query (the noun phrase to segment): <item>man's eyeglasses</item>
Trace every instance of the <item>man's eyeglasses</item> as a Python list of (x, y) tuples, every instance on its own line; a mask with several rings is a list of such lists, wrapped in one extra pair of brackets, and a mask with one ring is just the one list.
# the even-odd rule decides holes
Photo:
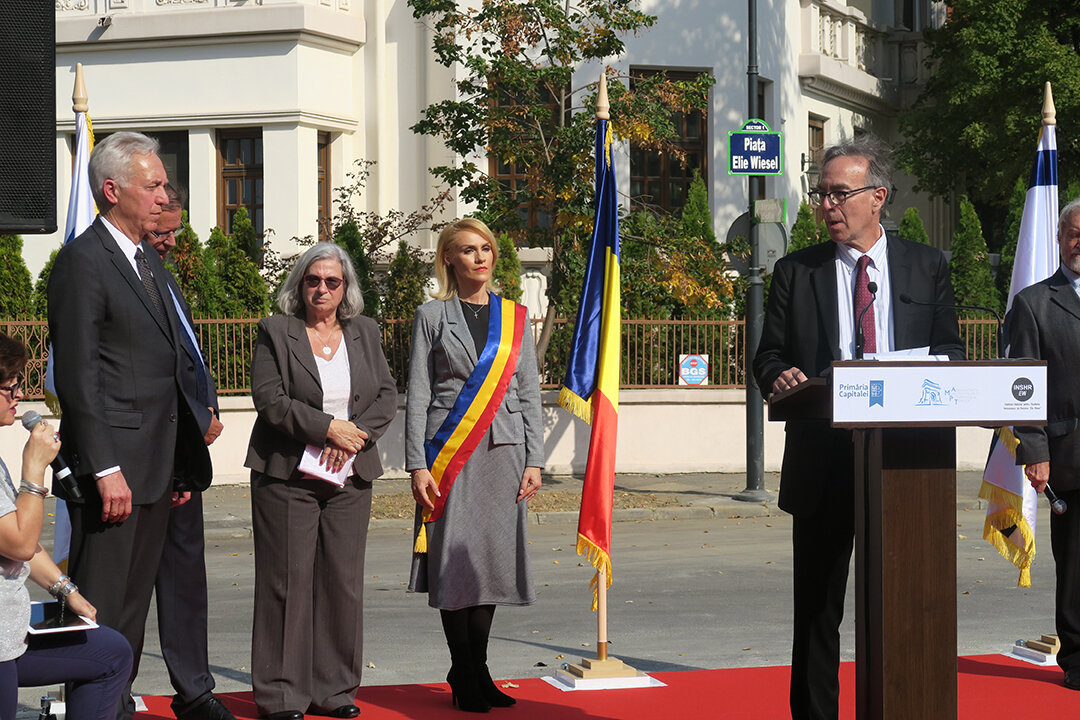
[(312, 274), (304, 276), (303, 281), (307, 287), (313, 289), (317, 288), (324, 282), (329, 291), (336, 291), (342, 284), (344, 279), (337, 277), (322, 277)]
[(0, 390), (10, 398), (13, 398), (15, 393), (21, 391), (24, 382), (24, 378), (20, 373), (13, 382), (7, 385), (0, 385)]
[(865, 186), (851, 190), (836, 190), (829, 192), (824, 192), (817, 189), (809, 191), (808, 195), (811, 202), (814, 206), (821, 205), (824, 200), (828, 199), (831, 205), (836, 206), (842, 205), (852, 196), (867, 190), (874, 189), (880, 186)]
[(151, 230), (150, 233), (155, 239), (160, 239), (166, 237), (171, 236), (175, 237), (182, 229), (182, 227), (168, 231), (160, 232)]

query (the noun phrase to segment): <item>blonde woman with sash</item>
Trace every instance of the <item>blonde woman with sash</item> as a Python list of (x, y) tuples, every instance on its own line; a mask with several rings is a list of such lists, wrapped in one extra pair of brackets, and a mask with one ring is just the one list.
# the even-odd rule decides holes
[(407, 401), (406, 461), (417, 506), (417, 527), (409, 589), (428, 593), (430, 606), (439, 609), (452, 663), (447, 677), (454, 704), (464, 711), (481, 712), (514, 704), (515, 699), (496, 688), (487, 666), (488, 637), (496, 605), (532, 605), (535, 595), (527, 549), (527, 503), (540, 488), (544, 454), (539, 384), (534, 346), (525, 307), (496, 295), (490, 282), (498, 250), (492, 233), (480, 220), (464, 219), (450, 225), (440, 233), (436, 255), (437, 292), (415, 314)]

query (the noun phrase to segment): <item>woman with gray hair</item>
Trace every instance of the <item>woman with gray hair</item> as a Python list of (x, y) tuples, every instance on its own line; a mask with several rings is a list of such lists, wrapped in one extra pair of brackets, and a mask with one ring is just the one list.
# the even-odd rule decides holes
[(352, 718), (360, 713), (353, 701), (361, 679), (364, 556), (373, 480), (383, 473), (376, 442), (395, 416), (398, 394), (382, 349), (378, 325), (362, 315), (363, 301), (355, 271), (345, 250), (333, 243), (318, 243), (303, 254), (291, 271), (277, 299), (283, 314), (261, 319), (252, 362), (252, 395), (257, 414), (245, 465), (251, 469), (255, 578), (252, 649), (252, 682), (255, 702), (261, 715), (272, 720), (301, 720), (305, 712), (337, 718)]

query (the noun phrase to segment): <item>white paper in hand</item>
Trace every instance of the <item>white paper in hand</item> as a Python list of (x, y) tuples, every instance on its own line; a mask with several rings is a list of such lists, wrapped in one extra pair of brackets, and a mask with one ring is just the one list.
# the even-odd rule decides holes
[(299, 470), (307, 476), (326, 481), (341, 487), (345, 482), (351, 471), (355, 454), (350, 454), (341, 469), (334, 473), (319, 462), (324, 448), (308, 444), (299, 464)]

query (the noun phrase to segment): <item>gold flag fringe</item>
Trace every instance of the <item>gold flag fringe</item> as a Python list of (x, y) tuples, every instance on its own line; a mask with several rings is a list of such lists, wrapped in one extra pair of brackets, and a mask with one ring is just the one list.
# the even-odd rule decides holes
[[(576, 551), (578, 555), (584, 555), (597, 571), (598, 574), (603, 573), (606, 579), (606, 587), (610, 587), (612, 583), (612, 576), (611, 563), (609, 554), (588, 538), (579, 533), (577, 541)], [(593, 592), (592, 611), (598, 611), (598, 575), (594, 575), (589, 585)]]
[(591, 425), (592, 417), (592, 404), (587, 400), (582, 398), (565, 386), (561, 388), (558, 399), (558, 404), (587, 423)]
[[(996, 505), (1004, 509), (987, 516), (984, 525), (984, 539), (996, 549), (1002, 557), (1014, 564), (1020, 571), (1018, 587), (1031, 587), (1030, 571), (1036, 552), (1034, 534), (1023, 513), (1023, 497), (991, 483), (983, 481), (978, 496), (992, 505)], [(1020, 441), (1007, 425), (996, 430), (1000, 441), (1013, 457)], [(1003, 531), (1010, 528), (1015, 528), (1007, 537)]]

